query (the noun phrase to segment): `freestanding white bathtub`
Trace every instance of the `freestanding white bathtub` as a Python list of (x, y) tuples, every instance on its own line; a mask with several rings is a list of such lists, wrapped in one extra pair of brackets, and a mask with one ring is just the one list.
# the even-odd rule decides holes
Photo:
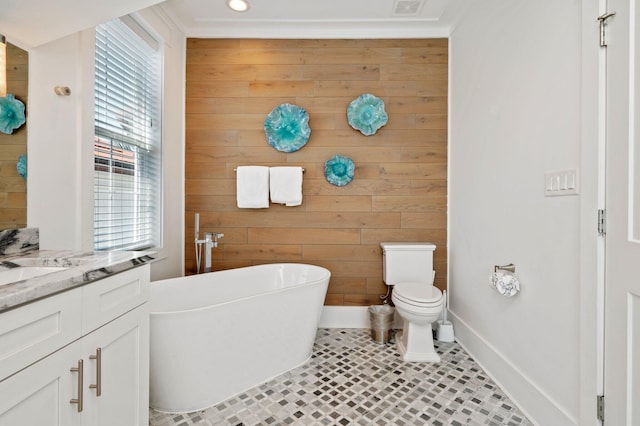
[(214, 405), (304, 363), (310, 359), (331, 272), (322, 267), (303, 264), (269, 264), (221, 271), (153, 282), (151, 286), (150, 309), (150, 406), (159, 411), (176, 413), (197, 411)]

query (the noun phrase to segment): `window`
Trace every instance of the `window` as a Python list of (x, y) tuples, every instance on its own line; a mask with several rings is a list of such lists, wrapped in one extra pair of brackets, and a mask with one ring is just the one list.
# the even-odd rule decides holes
[(160, 93), (161, 57), (157, 41), (129, 16), (97, 26), (96, 34), (95, 81), (94, 194), (94, 250), (140, 249), (160, 246), (161, 210), (161, 148)]

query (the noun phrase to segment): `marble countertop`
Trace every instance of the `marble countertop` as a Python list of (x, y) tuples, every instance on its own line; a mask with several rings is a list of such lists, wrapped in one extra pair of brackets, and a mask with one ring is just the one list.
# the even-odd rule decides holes
[(0, 257), (0, 272), (16, 268), (33, 266), (44, 267), (56, 266), (67, 268), (47, 274), (0, 286), (0, 313), (5, 311), (66, 290), (83, 285), (150, 262), (154, 260), (153, 252), (128, 251), (110, 252), (86, 252), (82, 253), (70, 251), (37, 250), (29, 252)]

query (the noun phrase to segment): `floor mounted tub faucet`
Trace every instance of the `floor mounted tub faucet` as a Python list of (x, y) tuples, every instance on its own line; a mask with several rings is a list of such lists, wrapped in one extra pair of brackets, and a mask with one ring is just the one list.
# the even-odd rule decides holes
[(205, 257), (204, 272), (211, 272), (211, 263), (212, 265), (211, 255), (212, 249), (217, 247), (219, 239), (225, 236), (221, 233), (212, 233), (206, 232), (204, 241), (205, 247)]
[(200, 274), (200, 269), (202, 246), (203, 244), (205, 248), (205, 257), (204, 272), (211, 272), (211, 264), (212, 266), (211, 253), (212, 249), (217, 247), (219, 238), (225, 237), (223, 233), (211, 233), (209, 232), (205, 233), (203, 241), (199, 239), (199, 213), (195, 213), (194, 221), (194, 225), (196, 260), (196, 273)]

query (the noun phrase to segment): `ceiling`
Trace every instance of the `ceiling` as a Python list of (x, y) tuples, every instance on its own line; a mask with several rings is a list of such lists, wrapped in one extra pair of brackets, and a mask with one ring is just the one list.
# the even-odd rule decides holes
[(226, 4), (225, 0), (103, 0), (3, 0), (0, 12), (0, 32), (6, 35), (8, 40), (21, 47), (28, 49), (93, 26), (104, 21), (155, 5), (159, 11), (178, 25), (187, 37), (262, 38), (377, 38), (446, 37), (462, 15), (468, 3), (474, 0), (248, 0), (251, 5), (249, 11), (242, 13), (232, 11)]
[(0, 32), (6, 36), (7, 41), (24, 49), (28, 49), (94, 26), (100, 23), (159, 3), (162, 0), (18, 0), (0, 0)]
[(251, 8), (246, 12), (234, 12), (227, 5), (225, 0), (167, 0), (159, 6), (182, 28), (184, 33), (190, 37), (257, 37), (302, 38), (314, 37), (323, 38), (376, 37), (384, 38), (411, 37), (448, 36), (470, 0), (248, 0)]

